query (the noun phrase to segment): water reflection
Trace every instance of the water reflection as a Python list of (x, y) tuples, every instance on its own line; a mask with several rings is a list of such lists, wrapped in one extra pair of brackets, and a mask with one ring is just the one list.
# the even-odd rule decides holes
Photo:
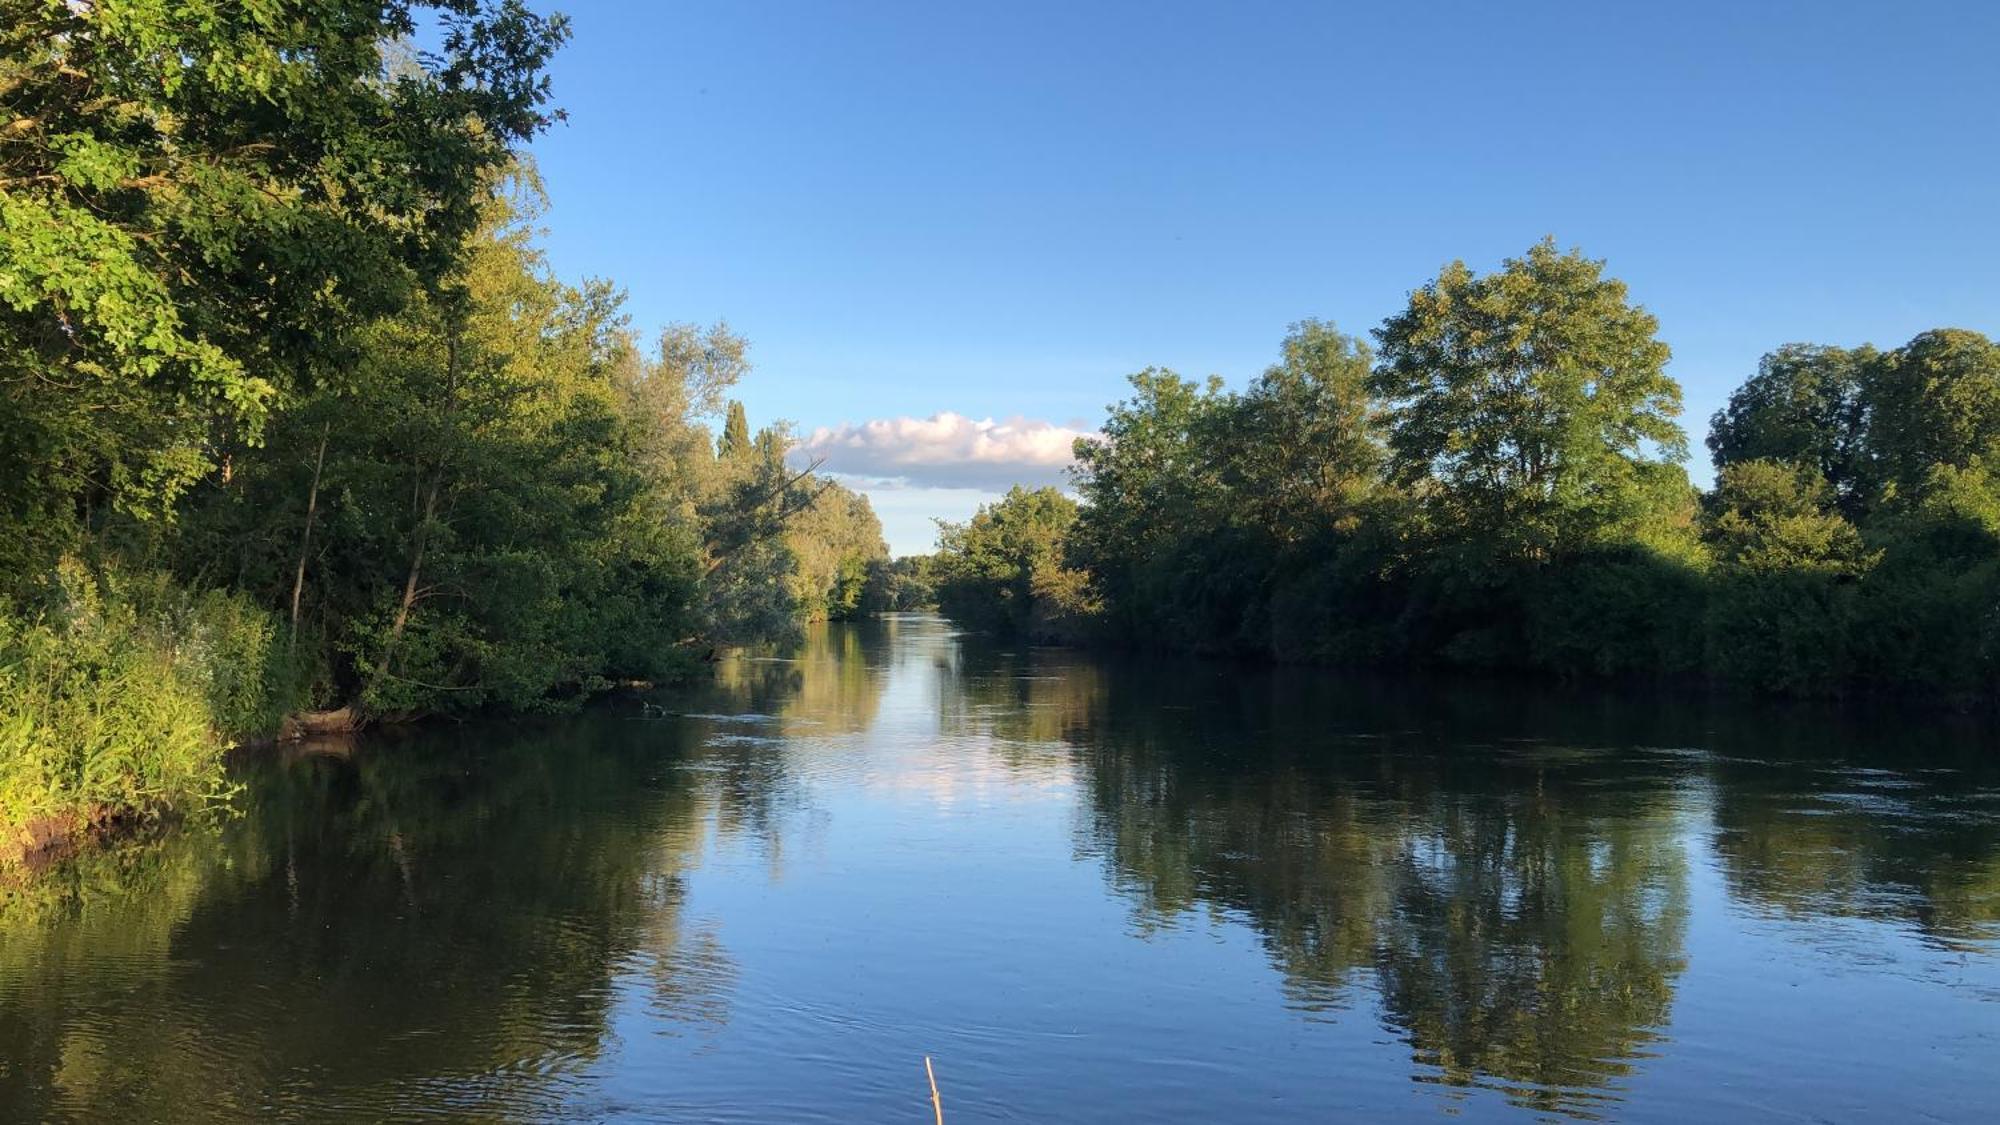
[(425, 732), (416, 746), (374, 741), (364, 751), (300, 749), (246, 764), (246, 816), (213, 830), (174, 833), (157, 845), (88, 857), (8, 904), (0, 981), (0, 1097), (10, 1119), (218, 1118), (396, 1116), (447, 1105), (455, 1115), (544, 1119), (599, 1054), (616, 974), (633, 969), (651, 978), (658, 1011), (696, 1025), (726, 1019), (730, 960), (711, 936), (682, 922), (683, 869), (699, 855), (721, 788), (705, 792), (603, 721), (505, 738), (490, 731)]
[(1107, 857), (1115, 884), (1132, 899), (1142, 933), (1197, 911), (1221, 909), (1251, 921), (1306, 1017), (1357, 1006), (1356, 990), (1372, 992), (1383, 1020), (1408, 1042), (1418, 1081), (1495, 1087), (1517, 1106), (1590, 1118), (1651, 1053), (1671, 1021), (1689, 914), (1689, 842), (1710, 835), (1734, 891), (1751, 904), (1790, 913), (1860, 915), (1906, 924), (1930, 938), (1992, 943), (2000, 910), (2000, 798), (1991, 764), (1949, 722), (1929, 725), (1931, 746), (1871, 742), (1884, 728), (1822, 712), (1755, 712), (1682, 698), (1567, 696), (1476, 684), (1422, 685), (1284, 671), (1255, 674), (1217, 664), (1088, 662), (1061, 651), (972, 648), (958, 669), (944, 724), (988, 731), (1002, 747), (1062, 742), (1087, 769), (1090, 810), (1083, 842)]
[[(1828, 958), (1853, 959), (1881, 989), (1790, 1000), (1780, 1019), (1844, 1004), (1857, 1019), (1903, 1018), (1973, 1036), (2000, 996), (2000, 771), (1976, 727), (1640, 697), (1405, 682), (1200, 663), (1135, 663), (961, 638), (931, 618), (815, 630), (796, 649), (731, 657), (701, 686), (611, 702), (588, 716), (444, 729), (245, 757), (241, 817), (78, 860), (0, 898), (0, 1120), (555, 1118), (913, 1119), (902, 1064), (933, 1049), (953, 1061), (954, 1120), (1183, 1118), (1409, 1112), (1396, 1093), (1469, 1115), (1683, 1116), (1729, 1076), (1714, 1054), (1755, 1058), (1770, 1035), (1732, 1027), (1716, 992), (1756, 995), (1769, 957), (1802, 979)], [(1992, 1079), (1950, 1039), (1909, 1051), (1904, 1078), (1801, 1113), (1985, 1104)], [(1785, 1058), (1771, 1067), (1837, 1087), (1839, 1059)], [(1880, 966), (1915, 956), (1929, 992)], [(1304, 1058), (1274, 1071), (1272, 1045)]]
[(1841, 762), (1813, 761), (1724, 760), (1716, 763), (1714, 832), (1732, 886), (1742, 898), (1794, 918), (1835, 916), (1884, 920), (1912, 926), (1929, 940), (1950, 949), (1992, 940), (2000, 930), (2000, 797), (1989, 768), (1976, 763), (1892, 769)]

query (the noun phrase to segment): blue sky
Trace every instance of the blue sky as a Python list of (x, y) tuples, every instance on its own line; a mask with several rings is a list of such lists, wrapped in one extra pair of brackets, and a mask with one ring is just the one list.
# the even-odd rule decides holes
[(1316, 315), (1363, 334), (1454, 257), (1483, 270), (1548, 235), (1603, 259), (1658, 318), (1686, 396), (1696, 479), (1710, 477), (1699, 442), (1708, 417), (1769, 348), (1791, 340), (1892, 345), (1934, 325), (2000, 330), (2000, 64), (2000, 4), (1693, 3), (1611, 4), (618, 3), (569, 0), (575, 39), (553, 65), (555, 97), (571, 118), (534, 146), (553, 201), (548, 248), (559, 272), (618, 280), (639, 326), (724, 319), (751, 339), (756, 371), (740, 390), (755, 424), (781, 417), (823, 437), (829, 467), (869, 476), (871, 493), (897, 552), (929, 549), (931, 515), (961, 518), (1006, 479), (1053, 480), (1045, 455), (1056, 429), (1094, 426), (1131, 372), (1153, 363), (1240, 384), (1267, 364), (1288, 323)]

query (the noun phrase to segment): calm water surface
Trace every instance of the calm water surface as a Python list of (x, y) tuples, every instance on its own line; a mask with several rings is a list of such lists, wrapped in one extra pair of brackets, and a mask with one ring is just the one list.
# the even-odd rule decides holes
[(725, 663), (712, 685), (607, 704), (584, 717), (448, 729), (254, 757), (240, 765), (243, 816), (65, 867), (0, 907), (0, 1120), (681, 1120), (926, 1122), (922, 1057), (933, 1055), (951, 1121), (1768, 1120), (1993, 1121), (2000, 1105), (2000, 753), (1977, 728), (1671, 700), (1405, 683), (1217, 664), (1140, 664), (978, 643), (934, 619), (907, 617), (816, 632), (797, 653)]

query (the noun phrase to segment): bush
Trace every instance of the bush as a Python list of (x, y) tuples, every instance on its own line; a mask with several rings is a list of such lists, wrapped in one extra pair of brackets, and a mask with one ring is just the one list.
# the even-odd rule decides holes
[(115, 817), (204, 808), (228, 794), (221, 756), (234, 737), (274, 732), (303, 678), (286, 657), (281, 630), (273, 619), (240, 595), (180, 592), (160, 576), (95, 573), (74, 560), (64, 560), (37, 607), (0, 604), (0, 823), (17, 826), (45, 818), (87, 823)]

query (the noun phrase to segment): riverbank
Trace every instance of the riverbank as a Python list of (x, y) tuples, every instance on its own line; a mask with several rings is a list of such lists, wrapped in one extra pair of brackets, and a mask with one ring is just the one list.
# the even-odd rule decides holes
[[(324, 710), (310, 706), (315, 676), (277, 618), (240, 593), (186, 591), (164, 577), (64, 562), (42, 603), (31, 608), (0, 603), (0, 872), (30, 872), (97, 842), (124, 838), (141, 826), (219, 809), (235, 794), (224, 761), (233, 749), (267, 746), (358, 730), (372, 719), (355, 703)], [(423, 716), (404, 714), (394, 722), (419, 722)]]

